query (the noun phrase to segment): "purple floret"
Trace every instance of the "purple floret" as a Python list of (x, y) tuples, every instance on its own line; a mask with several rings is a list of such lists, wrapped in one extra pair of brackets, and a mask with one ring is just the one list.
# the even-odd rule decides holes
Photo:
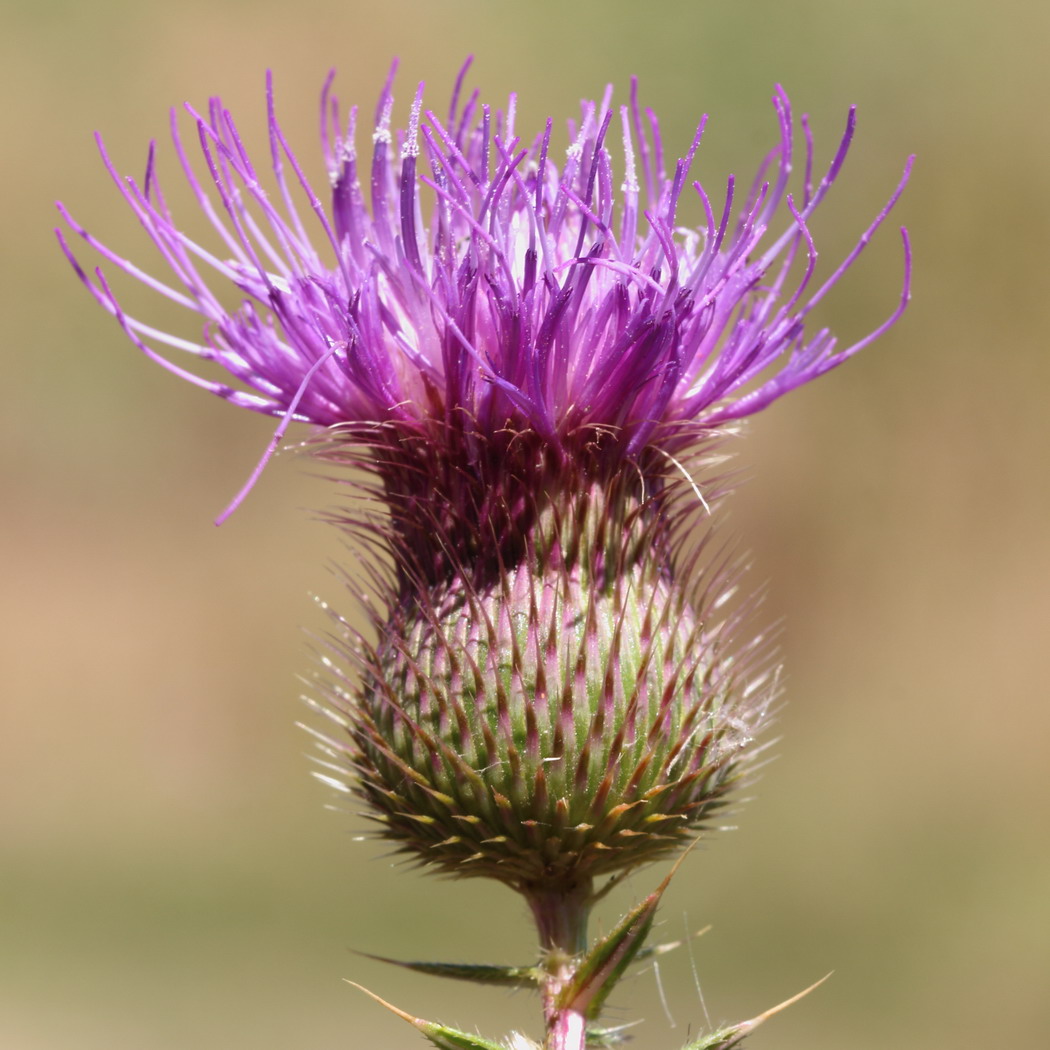
[[(904, 228), (904, 281), (899, 303), (883, 325), (841, 351), (829, 330), (806, 331), (807, 316), (857, 257), (893, 208), (909, 177), (911, 158), (893, 195), (836, 270), (814, 288), (816, 249), (807, 223), (840, 173), (854, 133), (854, 109), (829, 169), (814, 186), (812, 137), (801, 119), (805, 173), (800, 198), (788, 191), (797, 140), (788, 98), (779, 87), (772, 98), (780, 133), (743, 200), (731, 175), (720, 208), (689, 174), (707, 120), (668, 176), (656, 117), (639, 106), (635, 81), (627, 104), (614, 111), (608, 89), (600, 103), (584, 102), (561, 165), (552, 156), (552, 122), (526, 145), (515, 129), (515, 96), (501, 113), (480, 102), (476, 91), (461, 104), (463, 66), (445, 119), (423, 108), (423, 84), (415, 94), (407, 130), (391, 131), (393, 69), (376, 106), (370, 167), (362, 171), (355, 146), (356, 106), (343, 121), (328, 78), (321, 97), (322, 144), (331, 182), (327, 207), (312, 189), (276, 119), (271, 80), (266, 81), (271, 167), (278, 193), (265, 190), (228, 111), (214, 98), (205, 116), (186, 106), (195, 124), (207, 179), (192, 168), (173, 110), (170, 130), (183, 173), (222, 246), (209, 250), (181, 232), (161, 193), (151, 144), (143, 183), (120, 175), (98, 139), (106, 168), (171, 269), (167, 281), (157, 280), (106, 247), (57, 205), (68, 226), (111, 264), (204, 319), (201, 343), (163, 332), (125, 314), (100, 268), (88, 274), (57, 231), (63, 248), (84, 283), (142, 351), (182, 378), (243, 407), (282, 418), (271, 449), (293, 419), (323, 426), (387, 421), (408, 427), (465, 417), (482, 433), (528, 428), (556, 447), (586, 427), (616, 434), (622, 455), (635, 458), (653, 441), (673, 446), (675, 435), (739, 420), (841, 363), (886, 331), (901, 315), (909, 298), (910, 250)], [(210, 380), (164, 356), (168, 349), (221, 365), (236, 383)], [(686, 192), (696, 193), (706, 220), (696, 229), (677, 226), (676, 211)], [(614, 126), (623, 144), (615, 160), (608, 144)], [(231, 285), (242, 301), (229, 308)]]

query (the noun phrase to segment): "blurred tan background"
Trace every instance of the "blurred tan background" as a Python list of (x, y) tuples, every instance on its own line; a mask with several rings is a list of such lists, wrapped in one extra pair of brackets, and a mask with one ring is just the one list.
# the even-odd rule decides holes
[[(713, 922), (693, 951), (699, 984), (713, 1021), (748, 1017), (834, 969), (832, 981), (754, 1037), (755, 1050), (863, 1050), (1050, 1045), (1050, 776), (1047, 772), (1048, 454), (1050, 159), (1044, 66), (1050, 14), (1022, 0), (625, 3), (408, 3), (5, 0), (0, 37), (4, 358), (0, 765), (0, 1045), (6, 1050), (316, 1050), (424, 1045), (412, 1031), (340, 981), (350, 976), (414, 1012), (493, 1035), (536, 1025), (537, 1007), (525, 997), (406, 976), (351, 954), (351, 948), (406, 957), (517, 962), (531, 959), (532, 933), (517, 900), (495, 887), (434, 882), (392, 864), (377, 844), (354, 842), (361, 820), (325, 812), (326, 790), (310, 781), (295, 675), (309, 666), (301, 626), (318, 625), (308, 593), (338, 597), (324, 564), (340, 554), (335, 537), (309, 519), (326, 492), (291, 455), (275, 462), (239, 513), (219, 531), (210, 525), (264, 448), (271, 424), (188, 388), (142, 358), (74, 280), (49, 235), (57, 196), (117, 248), (138, 253), (143, 243), (95, 155), (90, 132), (101, 129), (124, 171), (141, 172), (147, 139), (157, 136), (169, 188), (178, 184), (166, 138), (167, 106), (221, 93), (254, 144), (263, 142), (263, 70), (274, 68), (285, 129), (316, 175), (316, 95), (327, 68), (339, 67), (338, 93), (370, 111), (391, 55), (401, 55), (400, 113), (419, 78), (439, 110), (463, 55), (478, 54), (472, 80), (491, 101), (519, 90), (522, 130), (574, 114), (577, 100), (638, 74), (676, 155), (704, 110), (713, 115), (696, 170), (715, 192), (729, 169), (747, 177), (776, 132), (768, 97), (776, 80), (814, 120), (819, 158), (831, 155), (849, 102), (861, 105), (857, 146), (817, 228), (823, 263), (839, 259), (891, 190), (908, 151), (920, 159), (896, 219), (911, 226), (917, 259), (913, 307), (901, 325), (859, 359), (756, 419), (738, 456), (754, 480), (738, 495), (732, 518), (770, 589), (769, 618), (784, 617), (789, 693), (775, 755), (733, 831), (690, 858), (662, 913), (666, 937)], [(622, 987), (622, 1019), (647, 1018), (635, 1046), (675, 1050), (704, 1019), (690, 958), (678, 952), (660, 966), (672, 1027), (650, 973)], [(898, 295), (901, 250), (890, 227), (821, 313), (848, 340), (879, 321)], [(176, 316), (130, 291), (129, 305), (163, 322)], [(655, 872), (622, 890), (621, 905), (647, 893)]]

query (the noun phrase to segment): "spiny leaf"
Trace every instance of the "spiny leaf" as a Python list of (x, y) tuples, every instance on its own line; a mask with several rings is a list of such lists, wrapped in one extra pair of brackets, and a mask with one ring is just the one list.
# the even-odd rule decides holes
[(446, 1026), (415, 1017), (401, 1010), (355, 982), (347, 980), (347, 983), (358, 989), (383, 1006), (416, 1028), (439, 1050), (506, 1050), (502, 1046), (478, 1036), (464, 1033)]
[(642, 947), (651, 929), (660, 899), (690, 850), (686, 849), (658, 889), (625, 915), (611, 932), (592, 947), (559, 997), (558, 1008), (583, 1013), (589, 1019), (597, 1018), (606, 999)]
[(710, 1033), (687, 1045), (683, 1050), (730, 1050), (738, 1045), (760, 1025), (770, 1018), (797, 1002), (825, 982), (831, 975), (830, 973), (809, 987), (776, 1006), (771, 1008), (751, 1019)]
[(543, 975), (541, 970), (536, 967), (521, 967), (410, 961), (403, 961), (369, 953), (359, 952), (364, 957), (420, 973), (459, 980), (519, 988), (534, 988), (538, 986)]

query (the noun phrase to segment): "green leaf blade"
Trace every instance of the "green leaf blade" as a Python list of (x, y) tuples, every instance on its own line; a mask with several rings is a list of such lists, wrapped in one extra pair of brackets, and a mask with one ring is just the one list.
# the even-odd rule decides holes
[(744, 1038), (752, 1033), (758, 1026), (809, 994), (826, 981), (830, 973), (807, 988), (774, 1007), (767, 1010), (753, 1018), (708, 1034), (687, 1045), (683, 1050), (729, 1050), (740, 1045)]
[(639, 904), (626, 913), (608, 935), (600, 940), (591, 948), (562, 992), (559, 1001), (559, 1008), (581, 1012), (589, 1021), (597, 1018), (608, 996), (642, 948), (647, 937), (651, 931), (658, 905), (671, 880), (689, 851), (679, 859), (659, 887)]
[(469, 1034), (447, 1026), (416, 1017), (398, 1008), (362, 986), (348, 980), (347, 982), (413, 1026), (439, 1050), (507, 1050), (504, 1046), (476, 1035)]
[(538, 988), (543, 972), (535, 967), (520, 967), (478, 964), (466, 964), (416, 961), (404, 961), (367, 953), (357, 953), (364, 957), (423, 974), (476, 983), (523, 989)]

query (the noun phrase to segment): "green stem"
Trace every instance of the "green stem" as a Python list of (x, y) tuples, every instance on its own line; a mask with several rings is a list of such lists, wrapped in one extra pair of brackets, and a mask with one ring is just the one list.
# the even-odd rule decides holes
[(528, 888), (524, 893), (536, 922), (543, 958), (544, 978), (540, 981), (546, 1028), (544, 1050), (586, 1050), (586, 1017), (580, 1012), (560, 1005), (562, 991), (572, 980), (587, 945), (587, 922), (593, 898), (593, 882), (589, 879), (581, 882)]

